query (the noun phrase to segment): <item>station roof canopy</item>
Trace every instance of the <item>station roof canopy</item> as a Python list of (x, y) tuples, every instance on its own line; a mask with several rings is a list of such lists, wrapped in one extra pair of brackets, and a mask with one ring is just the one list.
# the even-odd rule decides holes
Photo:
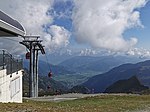
[(24, 36), (25, 35), (25, 31), (22, 25), (17, 21), (6, 14), (0, 10), (0, 37), (9, 37), (20, 36)]

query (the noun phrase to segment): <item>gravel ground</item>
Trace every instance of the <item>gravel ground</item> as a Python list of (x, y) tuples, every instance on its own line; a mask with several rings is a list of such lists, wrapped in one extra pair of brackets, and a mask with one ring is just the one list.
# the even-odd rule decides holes
[[(32, 98), (24, 97), (24, 99), (28, 99), (36, 101), (52, 101), (56, 102), (69, 100), (73, 100), (82, 98), (95, 96), (104, 95), (108, 95), (106, 94), (81, 94), (75, 93), (71, 93), (69, 94), (56, 95), (52, 96), (45, 96), (36, 98)], [(110, 94), (113, 95), (120, 95), (118, 96), (130, 95), (128, 94)], [(135, 94), (130, 94), (133, 95)]]
[(59, 102), (60, 101), (73, 100), (81, 98), (89, 97), (94, 96), (101, 95), (99, 94), (78, 94), (74, 93), (72, 94), (73, 93), (69, 94), (58, 95), (52, 96), (45, 96), (36, 98), (32, 98), (24, 97), (24, 99), (28, 99), (36, 101), (55, 101)]

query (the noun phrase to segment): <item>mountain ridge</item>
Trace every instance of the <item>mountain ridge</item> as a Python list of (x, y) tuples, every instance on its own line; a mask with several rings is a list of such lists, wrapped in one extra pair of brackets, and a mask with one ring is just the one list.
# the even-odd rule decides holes
[(143, 91), (148, 90), (148, 87), (145, 86), (141, 84), (137, 77), (136, 76), (132, 76), (132, 77), (128, 79), (120, 80), (114, 83), (108, 87), (106, 89), (104, 93), (138, 93)]
[(126, 57), (122, 56), (113, 56), (109, 55), (111, 56), (102, 56), (98, 57), (88, 56), (78, 56), (68, 59), (64, 61), (57, 65), (63, 66), (69, 70), (73, 71), (77, 71), (83, 73), (81, 72), (85, 72), (89, 70), (90, 71), (94, 71), (101, 72), (103, 73), (108, 71), (114, 67), (118, 66), (125, 63), (130, 62), (134, 63), (138, 61), (139, 61), (139, 59)]
[(86, 82), (82, 84), (90, 89), (94, 89), (96, 93), (99, 92), (104, 92), (107, 87), (111, 85), (115, 82), (119, 80), (128, 79), (134, 75), (136, 75), (141, 83), (146, 86), (150, 87), (150, 75), (149, 77), (150, 69), (150, 60), (146, 60), (148, 61), (141, 62), (134, 64), (124, 64), (114, 68), (109, 71), (105, 73), (94, 76), (87, 81), (88, 82)]

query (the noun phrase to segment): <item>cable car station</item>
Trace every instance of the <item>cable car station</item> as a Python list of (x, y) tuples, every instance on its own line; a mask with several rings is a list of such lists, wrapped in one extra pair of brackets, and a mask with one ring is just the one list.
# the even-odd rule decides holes
[[(23, 68), (22, 63), (23, 61), (17, 58), (14, 58), (13, 55), (8, 52), (6, 52), (8, 51), (3, 49), (1, 50), (0, 51), (0, 102), (6, 103), (9, 102), (15, 102), (22, 103), (22, 74)], [(26, 32), (25, 31), (23, 27), (19, 22), (14, 19), (10, 17), (6, 14), (4, 12), (0, 11), (0, 38), (4, 38), (7, 37), (11, 38), (15, 37), (19, 37), (19, 38), (24, 36)], [(10, 43), (5, 43), (8, 44)]]
[[(23, 26), (17, 21), (6, 14), (4, 12), (0, 11), (0, 38), (4, 38), (7, 37), (11, 38), (15, 37), (22, 38), (23, 40), (23, 41), (19, 43), (23, 45), (30, 51), (25, 54), (26, 58), (30, 60), (29, 73), (29, 93), (30, 97), (38, 97), (38, 54), (40, 50), (42, 54), (45, 54), (44, 48), (42, 44), (42, 40), (40, 40), (40, 36), (26, 36), (26, 32)], [(10, 55), (6, 54), (6, 50), (2, 50), (1, 49), (2, 53), (0, 52), (0, 94), (0, 102), (22, 102), (22, 75), (23, 75), (22, 70), (23, 68), (22, 63), (21, 61), (20, 69), (19, 66), (18, 62), (19, 63), (18, 59), (15, 63), (17, 64), (11, 63), (15, 60), (11, 54)], [(11, 65), (15, 65), (14, 66), (18, 67), (17, 70), (14, 70), (13, 66), (9, 66)], [(8, 58), (7, 60), (6, 56), (8, 57), (9, 55), (9, 61), (10, 63), (8, 63)], [(7, 68), (10, 70), (14, 72), (8, 72), (8, 69)]]

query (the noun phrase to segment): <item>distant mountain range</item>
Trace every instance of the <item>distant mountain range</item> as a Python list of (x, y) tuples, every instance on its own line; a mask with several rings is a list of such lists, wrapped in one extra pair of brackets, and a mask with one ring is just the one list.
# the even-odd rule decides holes
[[(140, 61), (140, 59), (121, 56), (104, 56), (100, 57), (82, 56), (77, 56), (72, 58), (71, 58), (64, 61), (57, 65), (48, 64), (47, 62), (39, 60), (39, 84), (40, 90), (46, 90), (46, 88), (51, 88), (51, 84), (53, 87), (52, 86), (53, 90), (55, 88), (62, 91), (64, 90), (68, 90), (68, 88), (72, 88), (74, 85), (73, 91), (83, 90), (85, 88), (81, 88), (83, 87), (87, 88), (93, 92), (97, 93), (102, 92), (106, 91), (105, 90), (116, 82), (120, 80), (126, 80), (133, 76), (136, 76), (141, 84), (142, 85), (150, 87), (150, 61), (138, 62), (140, 63), (133, 64), (127, 63), (129, 64), (123, 64), (129, 62), (134, 63)], [(53, 73), (53, 78), (56, 80), (50, 79), (47, 76), (50, 71), (50, 69), (51, 69)], [(28, 62), (24, 60), (24, 67), (28, 69)], [(101, 73), (97, 76), (96, 73)], [(81, 85), (82, 86), (77, 86), (77, 85)]]
[[(139, 58), (134, 58), (122, 56), (103, 56), (99, 57), (85, 56), (77, 56), (67, 59), (56, 65), (51, 64), (51, 63), (45, 61), (39, 60), (39, 74), (42, 75), (47, 75), (51, 69), (55, 75), (65, 75), (78, 73), (82, 73), (97, 72), (102, 73), (106, 72), (115, 67), (128, 62), (133, 63), (141, 61)], [(24, 68), (29, 68), (29, 62), (28, 60), (24, 60)], [(53, 58), (55, 58), (54, 56)]]
[[(63, 61), (64, 61), (73, 57), (75, 56), (71, 55), (70, 55), (66, 52), (61, 54), (60, 52), (56, 53), (48, 54), (45, 56), (46, 55), (42, 55), (38, 58), (42, 61), (50, 61), (48, 62), (54, 65), (57, 65)], [(47, 59), (46, 60), (46, 58), (47, 58)]]
[[(98, 74), (104, 73), (110, 70), (115, 67), (128, 62), (134, 63), (140, 61), (140, 59), (132, 57), (118, 56), (103, 56), (99, 57), (85, 56), (77, 56), (73, 57), (69, 56), (71, 57), (64, 60), (64, 61), (57, 65), (53, 65), (48, 62), (47, 62), (40, 60), (39, 61), (39, 75), (42, 76), (47, 76), (50, 71), (52, 71), (53, 75), (52, 76), (56, 81), (60, 81), (66, 86), (70, 88), (71, 88), (74, 86), (79, 85), (83, 83), (93, 76), (94, 76)], [(24, 62), (24, 68), (28, 68), (29, 63), (26, 59)]]
[(64, 61), (57, 65), (62, 66), (69, 71), (73, 71), (76, 73), (69, 75), (60, 75), (53, 78), (57, 80), (57, 81), (61, 81), (66, 83), (67, 84), (69, 88), (80, 84), (83, 83), (89, 79), (89, 78), (98, 74), (104, 73), (112, 69), (113, 68), (122, 64), (130, 62), (131, 63), (135, 63), (141, 61), (141, 59), (133, 57), (123, 56), (103, 56), (99, 57), (85, 56), (78, 56), (71, 58)]
[[(63, 75), (76, 73), (71, 71), (70, 71), (65, 68), (65, 67), (57, 65), (53, 65), (47, 62), (39, 60), (38, 66), (39, 64), (38, 68), (40, 77), (41, 76), (47, 76), (50, 71), (52, 71), (53, 75)], [(29, 63), (26, 59), (24, 62), (24, 68), (29, 68)]]
[(84, 73), (86, 73), (90, 71), (99, 72), (103, 73), (113, 68), (114, 67), (118, 66), (122, 64), (130, 62), (130, 63), (134, 63), (139, 61), (139, 59), (138, 58), (134, 58), (122, 56), (103, 56), (99, 57), (83, 56), (78, 56), (71, 58), (64, 61), (57, 65), (62, 66), (71, 71), (79, 72)]
[(94, 90), (94, 92), (98, 93), (99, 92), (104, 92), (106, 88), (107, 88), (111, 85), (117, 81), (121, 80), (128, 79), (133, 76), (135, 76), (139, 79), (140, 83), (146, 86), (150, 87), (150, 60), (142, 62), (135, 64), (124, 64), (114, 68), (109, 71), (105, 73), (94, 76), (87, 81), (88, 82), (86, 82), (82, 84), (91, 90), (95, 89)]

